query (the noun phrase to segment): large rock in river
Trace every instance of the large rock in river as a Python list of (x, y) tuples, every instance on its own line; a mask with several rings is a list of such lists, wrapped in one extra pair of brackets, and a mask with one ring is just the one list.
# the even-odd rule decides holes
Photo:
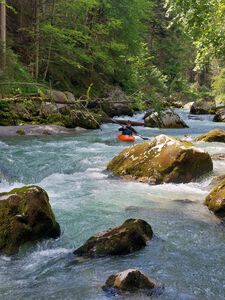
[(123, 177), (153, 184), (159, 184), (165, 182), (184, 183), (189, 182), (207, 173), (213, 169), (213, 164), (210, 155), (206, 152), (193, 146), (193, 144), (186, 142), (182, 142), (175, 138), (164, 135), (159, 135), (149, 142), (145, 142), (125, 149), (110, 161), (107, 167), (107, 169), (113, 172), (113, 174)]
[(145, 128), (146, 127), (151, 127), (156, 128), (154, 127), (163, 128), (184, 128), (188, 127), (186, 123), (181, 119), (179, 115), (172, 110), (170, 109), (167, 109), (163, 110), (159, 113), (150, 111), (149, 113), (147, 112), (144, 117)]
[(214, 114), (216, 109), (216, 104), (214, 99), (209, 97), (208, 99), (202, 99), (193, 103), (190, 109), (190, 113), (193, 114)]
[(207, 196), (205, 200), (205, 204), (208, 206), (209, 210), (213, 211), (218, 217), (225, 218), (225, 179), (223, 179), (223, 180), (219, 182), (219, 184), (214, 187), (210, 192), (208, 196)]
[(60, 234), (60, 228), (51, 209), (48, 196), (44, 190), (37, 186), (25, 186), (25, 187), (13, 189), (9, 192), (0, 193), (0, 252), (9, 255), (17, 253), (19, 249), (20, 245), (24, 244), (25, 242), (32, 241), (44, 238), (57, 238)]
[(160, 289), (160, 285), (155, 279), (151, 278), (150, 278), (140, 271), (136, 269), (129, 269), (127, 270), (126, 270), (110, 276), (107, 280), (105, 284), (102, 288), (105, 290), (115, 289), (122, 292), (136, 292), (140, 290), (150, 291), (155, 294), (157, 293), (157, 288), (158, 290)]
[(121, 255), (128, 254), (141, 249), (142, 247), (146, 246), (146, 242), (153, 237), (153, 232), (149, 224), (143, 220), (139, 219), (128, 219), (120, 226), (95, 235), (87, 240), (84, 245), (74, 251), (74, 255), (75, 254), (79, 256), (94, 257), (112, 255)]
[(223, 108), (221, 108), (217, 110), (216, 111), (213, 121), (216, 122), (225, 122), (225, 109)]
[(225, 130), (220, 129), (216, 128), (217, 129), (214, 129), (205, 134), (202, 135), (196, 138), (196, 141), (213, 142), (225, 142)]

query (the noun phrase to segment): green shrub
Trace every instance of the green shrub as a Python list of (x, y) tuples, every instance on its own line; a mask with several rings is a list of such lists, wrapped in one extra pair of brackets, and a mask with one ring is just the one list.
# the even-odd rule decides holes
[(213, 94), (215, 95), (217, 103), (221, 103), (225, 102), (225, 68), (224, 68), (220, 71), (219, 75), (215, 76), (213, 81), (212, 86)]

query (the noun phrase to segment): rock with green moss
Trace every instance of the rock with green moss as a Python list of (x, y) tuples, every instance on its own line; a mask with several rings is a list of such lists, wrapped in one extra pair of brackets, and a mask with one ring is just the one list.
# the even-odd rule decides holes
[(48, 195), (44, 190), (37, 186), (25, 186), (25, 187), (13, 189), (9, 192), (0, 193), (0, 252), (4, 254), (11, 255), (17, 253), (21, 245), (27, 242), (47, 238), (57, 238), (60, 234), (60, 229), (59, 225), (56, 221), (50, 205)]
[(18, 135), (22, 136), (26, 134), (25, 130), (22, 128), (18, 128), (16, 132)]
[(207, 205), (209, 209), (210, 210), (214, 212), (215, 214), (216, 215), (221, 218), (225, 218), (225, 179), (222, 180), (222, 176), (220, 181), (218, 185), (217, 185), (211, 190), (209, 194), (206, 198), (205, 201), (205, 205)]
[(160, 135), (147, 142), (145, 142), (125, 149), (110, 161), (107, 167), (108, 170), (112, 171), (114, 175), (121, 176), (128, 179), (132, 179), (153, 184), (158, 184), (166, 182), (183, 183), (187, 183), (213, 170), (213, 166), (212, 159), (208, 153), (195, 147), (190, 142), (182, 142), (175, 138), (164, 135)]
[(73, 125), (73, 127), (81, 127), (87, 129), (97, 129), (100, 127), (101, 123), (101, 116), (98, 114), (92, 112), (79, 110), (72, 110), (70, 113)]
[(211, 142), (223, 142), (224, 144), (225, 140), (225, 130), (224, 130), (217, 128), (212, 130), (207, 133), (200, 136), (195, 139), (196, 141)]
[(98, 234), (90, 238), (86, 241), (84, 245), (74, 251), (75, 255), (87, 257), (95, 257), (113, 255), (123, 255), (131, 253), (135, 251), (139, 250), (145, 246), (147, 241), (153, 237), (153, 232), (149, 224), (143, 220), (139, 219), (127, 219), (123, 224), (118, 227), (106, 231)]
[(57, 90), (51, 90), (47, 91), (47, 97), (49, 97), (49, 99), (56, 103), (61, 103), (59, 104), (66, 103), (70, 103), (75, 101), (75, 98), (73, 94), (69, 92), (64, 92)]
[(184, 128), (188, 127), (186, 123), (181, 119), (179, 115), (172, 110), (170, 109), (165, 109), (159, 112), (153, 111), (147, 112), (144, 117), (144, 119), (145, 127), (149, 127), (153, 128), (157, 127), (158, 128)]
[(115, 289), (122, 292), (131, 292), (133, 293), (142, 290), (147, 292), (148, 290), (148, 296), (150, 291), (151, 296), (153, 294), (161, 294), (162, 290), (162, 288), (158, 282), (154, 279), (147, 276), (143, 273), (140, 271), (136, 269), (128, 269), (126, 270), (110, 276), (109, 277), (106, 282), (104, 286), (102, 287), (104, 291), (108, 291), (112, 289)]

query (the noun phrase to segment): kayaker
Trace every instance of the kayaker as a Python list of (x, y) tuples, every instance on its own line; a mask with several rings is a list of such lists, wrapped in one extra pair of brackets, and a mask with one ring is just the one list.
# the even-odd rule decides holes
[(136, 130), (131, 126), (131, 122), (129, 121), (127, 121), (127, 124), (122, 126), (122, 127), (117, 130), (122, 131), (123, 136), (124, 135), (127, 135), (132, 136), (133, 134), (135, 134), (133, 135), (138, 134)]

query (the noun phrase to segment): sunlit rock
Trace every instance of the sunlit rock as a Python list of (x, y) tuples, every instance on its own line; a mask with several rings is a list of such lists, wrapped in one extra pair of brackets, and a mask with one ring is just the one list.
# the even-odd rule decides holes
[(213, 142), (225, 142), (225, 130), (224, 130), (217, 128), (215, 129), (214, 129), (205, 134), (202, 135), (196, 138), (196, 141)]
[(150, 292), (147, 294), (152, 295), (161, 294), (162, 290), (162, 288), (158, 282), (154, 279), (147, 276), (143, 273), (140, 271), (136, 269), (129, 269), (110, 276), (107, 280), (105, 284), (102, 288), (106, 291), (111, 289), (115, 289), (122, 292), (132, 292), (132, 293), (143, 290)]
[(183, 108), (189, 110), (190, 110), (194, 102), (189, 102), (185, 104)]
[(182, 142), (176, 138), (163, 135), (159, 135), (148, 142), (142, 143), (125, 149), (110, 161), (107, 167), (108, 170), (112, 171), (114, 175), (121, 176), (128, 179), (132, 179), (153, 184), (159, 184), (165, 182), (184, 183), (189, 182), (211, 171), (213, 168), (212, 160), (209, 154), (201, 149), (196, 148), (190, 142)]
[(25, 187), (13, 189), (10, 192), (0, 193), (0, 252), (9, 255), (19, 252), (19, 247), (26, 242), (46, 238), (57, 238), (60, 234), (60, 228), (51, 209), (48, 196), (44, 190), (37, 186), (25, 186)]
[(151, 127), (156, 128), (154, 127), (163, 128), (184, 128), (188, 127), (186, 123), (181, 119), (179, 115), (172, 110), (168, 109), (164, 109), (166, 110), (162, 110), (160, 113), (151, 111), (146, 113), (146, 114), (144, 117), (145, 128), (146, 127)]
[(153, 237), (153, 232), (151, 227), (148, 223), (143, 220), (139, 219), (128, 219), (121, 225), (115, 228), (111, 229), (111, 228), (104, 232), (99, 233), (93, 236), (86, 241), (84, 245), (74, 251), (74, 255), (81, 256), (94, 257), (112, 255), (122, 255), (131, 253), (135, 251), (139, 250), (145, 246), (147, 241)]
[[(206, 198), (205, 200), (205, 204), (208, 206), (209, 210), (213, 211), (218, 217), (224, 218), (225, 216), (225, 179), (222, 180), (223, 181), (219, 181), (218, 185), (217, 185), (211, 190), (209, 194)], [(222, 179), (222, 177), (220, 178)]]

